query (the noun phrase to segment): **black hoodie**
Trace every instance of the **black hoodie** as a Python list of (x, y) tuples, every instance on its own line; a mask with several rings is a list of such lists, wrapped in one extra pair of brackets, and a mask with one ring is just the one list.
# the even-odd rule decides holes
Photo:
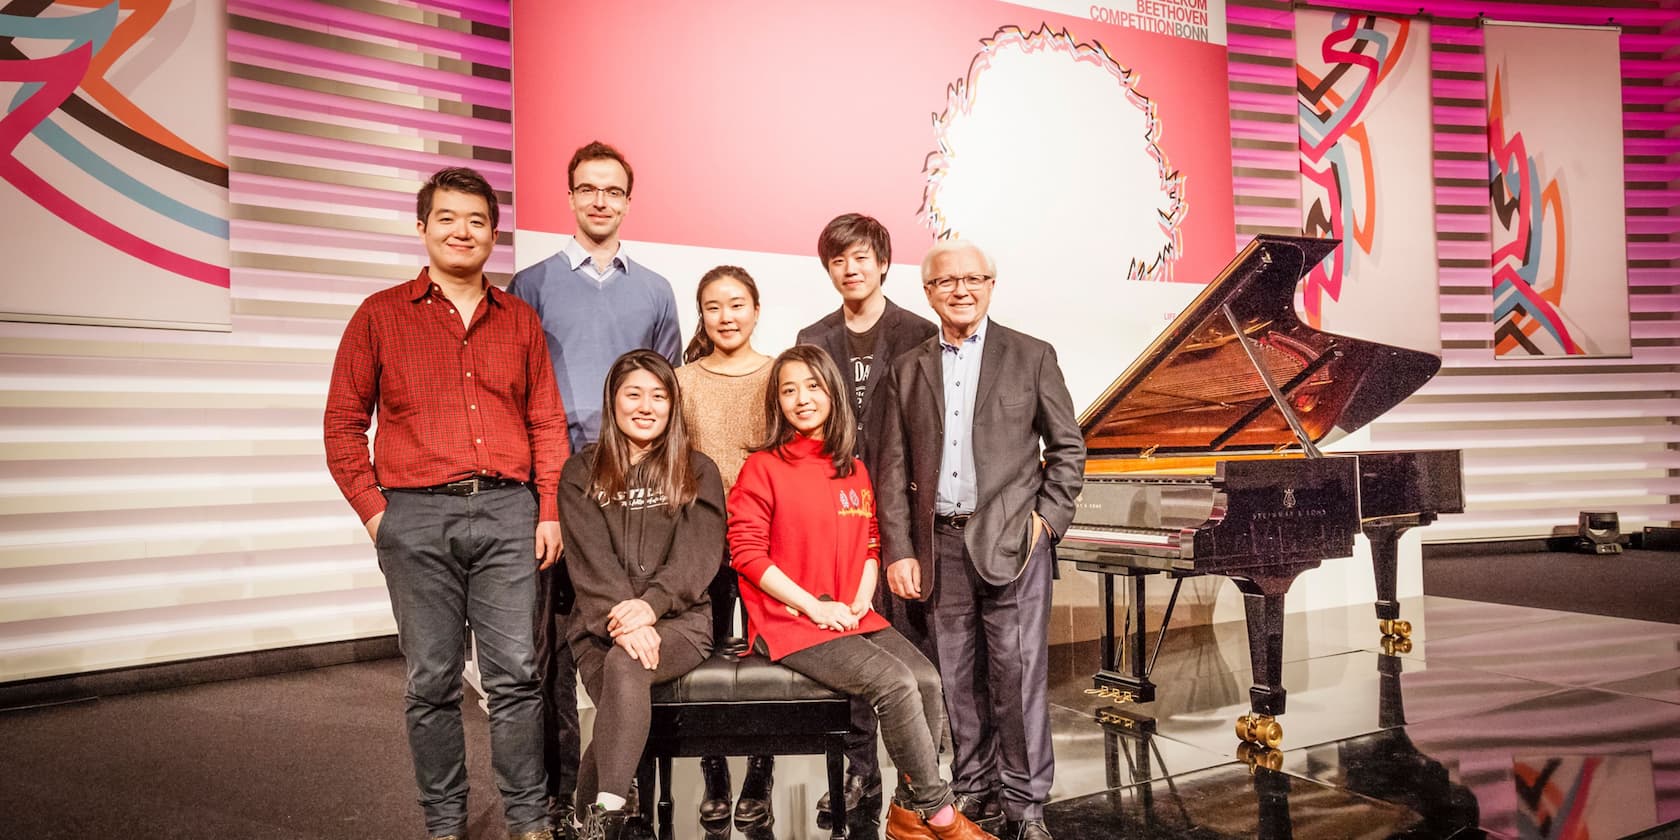
[(567, 568), (576, 593), (567, 636), (574, 649), (587, 645), (613, 644), (606, 626), (608, 613), (621, 601), (636, 598), (646, 601), (659, 618), (656, 628), (662, 637), (675, 632), (705, 654), (712, 649), (711, 606), (707, 589), (722, 565), (725, 546), (724, 496), (719, 471), (710, 459), (697, 451), (691, 455), (698, 486), (696, 499), (674, 512), (656, 489), (632, 487), (620, 498), (603, 505), (588, 490), (596, 448), (593, 444), (567, 460), (561, 475), (559, 502)]

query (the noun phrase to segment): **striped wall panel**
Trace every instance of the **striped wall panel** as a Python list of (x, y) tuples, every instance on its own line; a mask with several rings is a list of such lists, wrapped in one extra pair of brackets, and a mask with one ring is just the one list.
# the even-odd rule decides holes
[[(1549, 534), (1554, 525), (1571, 525), (1580, 510), (1615, 510), (1625, 529), (1680, 520), (1680, 295), (1680, 92), (1672, 83), (1680, 71), (1680, 27), (1672, 4), (1653, 2), (1529, 3), (1410, 0), (1351, 0), (1324, 4), (1323, 8), (1426, 15), (1432, 20), (1435, 189), (1444, 369), (1429, 386), (1371, 426), (1368, 445), (1375, 448), (1463, 448), (1468, 510), (1445, 518), (1422, 533), (1427, 542)], [(1485, 87), (1479, 16), (1499, 20), (1621, 26), (1633, 357), (1613, 360), (1495, 361), (1492, 354), (1491, 284)], [(1229, 9), (1232, 118), (1239, 246), (1258, 233), (1300, 233), (1293, 62), (1293, 4), (1284, 0), (1234, 0)]]
[[(414, 193), (423, 178), (442, 165), (469, 165), (482, 170), (502, 193), (502, 230), (512, 231), (509, 8), (506, 0), (228, 0), (233, 330), (227, 334), (0, 323), (0, 682), (395, 632), (386, 593), (365, 533), (326, 473), (320, 437), (321, 412), (334, 349), (350, 312), (367, 294), (413, 276), (424, 256), (414, 229)], [(490, 269), (503, 280), (512, 270), (512, 247), (505, 237)]]

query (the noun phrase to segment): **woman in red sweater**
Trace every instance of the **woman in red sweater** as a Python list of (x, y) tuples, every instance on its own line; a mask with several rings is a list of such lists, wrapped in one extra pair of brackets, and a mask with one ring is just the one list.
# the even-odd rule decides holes
[(842, 387), (839, 371), (823, 349), (801, 344), (782, 353), (773, 364), (765, 397), (768, 441), (746, 460), (729, 499), (729, 543), (749, 621), (748, 636), (753, 649), (835, 690), (866, 698), (878, 711), (883, 742), (901, 778), (885, 826), (889, 840), (990, 837), (955, 809), (949, 784), (938, 775), (937, 750), (945, 728), (942, 693), (936, 667), (870, 607), (879, 571), (878, 529), (872, 488), (863, 465), (853, 457), (856, 425)]

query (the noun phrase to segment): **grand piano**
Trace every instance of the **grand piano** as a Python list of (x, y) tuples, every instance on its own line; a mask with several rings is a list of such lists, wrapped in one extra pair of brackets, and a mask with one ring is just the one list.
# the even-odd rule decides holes
[[(1212, 574), (1230, 577), (1243, 595), (1254, 679), (1250, 707), (1235, 726), (1241, 741), (1271, 748), (1281, 744), (1286, 692), (1281, 680), (1285, 595), (1296, 576), (1330, 558), (1351, 557), (1359, 531), (1370, 539), (1377, 593), (1376, 612), (1386, 645), (1406, 647), (1411, 625), (1401, 619), (1396, 594), (1397, 543), (1404, 531), (1463, 508), (1460, 453), (1452, 450), (1324, 453), (1318, 448), (1359, 429), (1413, 394), (1439, 370), (1440, 359), (1432, 354), (1319, 331), (1300, 322), (1293, 302), (1300, 279), (1338, 244), (1337, 240), (1264, 235), (1254, 239), (1080, 418), (1088, 449), (1085, 483), (1073, 523), (1058, 546), (1059, 557), (1099, 576), (1105, 621), (1094, 693), (1116, 701), (1146, 703), (1155, 697), (1149, 677), (1184, 577)], [(1159, 573), (1174, 582), (1153, 652), (1146, 654), (1145, 580)], [(1131, 590), (1123, 634), (1116, 634), (1114, 585), (1116, 577), (1128, 580)]]

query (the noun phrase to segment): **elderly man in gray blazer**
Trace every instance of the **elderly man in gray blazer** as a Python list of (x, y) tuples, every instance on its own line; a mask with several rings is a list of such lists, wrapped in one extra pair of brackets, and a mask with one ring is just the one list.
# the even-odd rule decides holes
[(1047, 692), (1047, 638), (1055, 542), (1071, 523), (1083, 478), (1085, 444), (1054, 349), (1049, 344), (991, 321), (986, 315), (997, 272), (993, 260), (971, 241), (938, 241), (921, 263), (924, 290), (940, 321), (940, 333), (895, 361), (885, 389), (886, 414), (875, 479), (887, 583), (895, 596), (928, 602), (954, 745), (953, 784), (964, 812), (983, 817), (999, 798), (1008, 823), (1004, 839), (1045, 840), (1051, 836), (1041, 820), (1054, 772)]

